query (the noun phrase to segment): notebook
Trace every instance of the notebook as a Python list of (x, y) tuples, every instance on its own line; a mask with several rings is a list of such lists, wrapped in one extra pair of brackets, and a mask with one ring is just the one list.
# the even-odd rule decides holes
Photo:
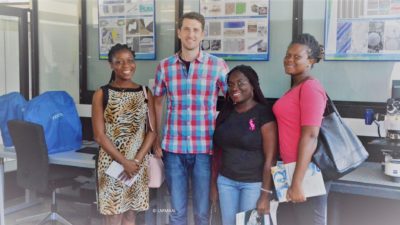
[[(279, 202), (287, 202), (286, 195), (287, 191), (291, 184), (296, 164), (296, 162), (285, 164), (283, 162), (279, 161), (276, 166), (271, 168), (271, 171), (277, 195)], [(304, 191), (305, 197), (310, 197), (322, 195), (326, 194), (326, 191), (322, 174), (319, 168), (315, 164), (311, 162), (309, 165), (304, 178), (302, 186)]]

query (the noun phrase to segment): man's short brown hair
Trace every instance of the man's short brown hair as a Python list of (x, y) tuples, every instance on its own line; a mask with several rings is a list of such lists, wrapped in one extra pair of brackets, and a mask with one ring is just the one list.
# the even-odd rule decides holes
[(202, 30), (204, 30), (205, 23), (205, 19), (204, 16), (199, 13), (195, 12), (189, 12), (184, 14), (179, 18), (178, 25), (178, 29), (180, 29), (182, 28), (183, 20), (186, 19), (191, 19), (199, 21), (201, 24)]

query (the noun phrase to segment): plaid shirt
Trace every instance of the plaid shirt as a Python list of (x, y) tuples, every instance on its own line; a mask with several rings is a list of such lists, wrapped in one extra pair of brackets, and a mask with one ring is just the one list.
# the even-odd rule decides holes
[(161, 61), (156, 70), (154, 90), (154, 96), (158, 96), (167, 95), (167, 115), (166, 124), (163, 129), (164, 136), (161, 146), (164, 150), (174, 153), (185, 153), (196, 154), (201, 153), (212, 154), (212, 137), (214, 132), (216, 113), (216, 104), (219, 91), (221, 90), (225, 93), (227, 89), (226, 80), (226, 76), (228, 68), (224, 60), (211, 55), (201, 50), (198, 56), (191, 64), (188, 72), (178, 53)]

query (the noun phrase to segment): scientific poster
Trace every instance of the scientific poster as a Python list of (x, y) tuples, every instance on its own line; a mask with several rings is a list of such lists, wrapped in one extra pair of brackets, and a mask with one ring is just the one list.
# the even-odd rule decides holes
[(326, 0), (325, 44), (325, 60), (400, 60), (400, 0)]
[(226, 60), (269, 60), (269, 15), (270, 9), (269, 0), (254, 0), (248, 1), (240, 0), (200, 0), (200, 13), (204, 16), (206, 21), (205, 28), (205, 37), (202, 43), (202, 49), (212, 54), (223, 58)]
[(155, 4), (155, 0), (98, 0), (99, 20), (99, 45), (100, 59), (107, 59), (109, 49), (114, 45), (118, 43), (126, 44), (132, 48), (136, 53), (136, 59), (155, 59), (155, 23), (154, 25)]

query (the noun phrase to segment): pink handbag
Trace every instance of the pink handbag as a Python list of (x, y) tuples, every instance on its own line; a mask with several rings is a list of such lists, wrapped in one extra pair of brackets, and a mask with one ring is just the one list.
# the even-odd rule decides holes
[[(151, 188), (159, 188), (162, 184), (165, 178), (164, 175), (164, 168), (163, 161), (159, 158), (155, 157), (153, 154), (149, 154), (148, 176), (149, 180), (148, 187)], [(149, 110), (147, 110), (147, 120), (148, 128), (146, 125), (146, 129), (149, 129), (153, 131), (153, 127), (151, 125), (150, 119)], [(146, 100), (147, 102), (147, 94), (146, 89), (143, 85), (142, 87), (143, 91)]]
[(148, 187), (151, 188), (159, 188), (162, 184), (165, 178), (164, 173), (164, 166), (163, 161), (159, 158), (156, 157), (152, 154), (150, 154), (149, 157), (149, 161), (148, 174), (149, 180)]

